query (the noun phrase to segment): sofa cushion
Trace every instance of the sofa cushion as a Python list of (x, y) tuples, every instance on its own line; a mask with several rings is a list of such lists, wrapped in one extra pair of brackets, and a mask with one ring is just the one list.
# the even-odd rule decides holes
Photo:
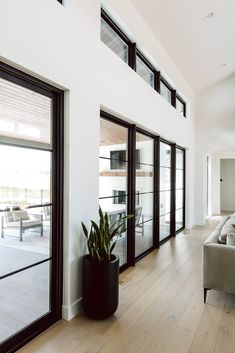
[(234, 232), (234, 228), (231, 224), (227, 223), (223, 226), (223, 227), (220, 234), (218, 239), (220, 244), (226, 244), (226, 238), (228, 233), (232, 233)]
[(230, 218), (229, 216), (224, 216), (217, 226), (216, 227), (215, 229), (217, 230), (221, 230), (224, 225)]
[(235, 233), (228, 233), (226, 239), (226, 244), (231, 246), (235, 246)]

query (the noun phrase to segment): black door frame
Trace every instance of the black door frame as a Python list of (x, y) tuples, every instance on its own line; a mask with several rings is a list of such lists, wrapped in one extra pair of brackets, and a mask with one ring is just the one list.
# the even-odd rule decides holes
[[(52, 200), (53, 204), (52, 209), (52, 233), (51, 256), (50, 289), (50, 296), (51, 310), (46, 314), (0, 344), (0, 349), (2, 353), (9, 352), (14, 352), (24, 345), (29, 341), (52, 325), (61, 318), (62, 312), (62, 291), (63, 279), (62, 275), (63, 271), (63, 186), (64, 145), (64, 93), (57, 88), (0, 61), (0, 77), (26, 88), (51, 98), (53, 102), (52, 142)], [(19, 146), (16, 144), (8, 144), (20, 147), (33, 148), (28, 146)]]
[[(128, 172), (127, 179), (128, 183), (127, 188), (127, 210), (128, 214), (135, 214), (135, 203), (136, 163), (136, 155), (135, 151), (136, 147), (136, 131), (153, 138), (154, 151), (153, 155), (154, 163), (154, 172), (153, 191), (154, 195), (153, 200), (153, 211), (154, 215), (153, 226), (153, 246), (135, 258), (135, 221), (134, 217), (127, 220), (127, 262), (120, 267), (120, 272), (121, 272), (130, 266), (134, 266), (137, 261), (138, 261), (155, 249), (159, 248), (161, 245), (184, 229), (185, 223), (185, 149), (171, 142), (145, 130), (142, 128), (116, 117), (111, 114), (101, 110), (100, 113), (101, 118), (105, 119), (112, 122), (127, 128), (128, 130), (128, 142), (127, 146), (128, 150)], [(160, 216), (159, 206), (160, 188), (160, 143), (161, 141), (171, 146), (171, 198), (170, 235), (165, 239), (160, 242), (159, 238), (160, 226), (159, 218)], [(179, 148), (184, 151), (184, 181), (183, 214), (183, 228), (175, 232), (175, 178), (176, 148)]]

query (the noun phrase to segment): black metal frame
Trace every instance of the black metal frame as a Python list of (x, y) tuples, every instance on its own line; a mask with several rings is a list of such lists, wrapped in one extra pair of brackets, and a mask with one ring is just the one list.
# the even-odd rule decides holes
[[(64, 92), (48, 84), (0, 61), (0, 77), (34, 91), (42, 94), (51, 98), (53, 102), (53, 118), (52, 141), (52, 151), (51, 149), (53, 163), (52, 176), (53, 183), (52, 194), (53, 205), (52, 220), (52, 248), (51, 259), (47, 259), (51, 262), (51, 289), (50, 294), (51, 310), (46, 314), (0, 344), (0, 349), (2, 353), (7, 352), (14, 352), (53, 324), (61, 318), (62, 302), (62, 286), (63, 280), (62, 276), (63, 270), (62, 264), (63, 252), (63, 148), (63, 136)], [(29, 146), (21, 146), (20, 147), (32, 148)], [(15, 146), (17, 144), (11, 144)]]
[(120, 28), (112, 19), (102, 7), (101, 10), (101, 17), (116, 34), (121, 38), (123, 42), (125, 42), (128, 47), (128, 65), (135, 70), (135, 59), (136, 53), (135, 55), (136, 46), (134, 42), (133, 44), (130, 40)]
[[(181, 232), (185, 229), (185, 214), (186, 196), (186, 150), (180, 146), (176, 145), (176, 148), (182, 150), (183, 154), (183, 209), (183, 222), (182, 227), (175, 231), (175, 233), (176, 235)], [(175, 171), (176, 173), (176, 168)], [(176, 192), (176, 189), (175, 190)]]
[[(157, 230), (156, 218), (154, 218), (155, 212), (155, 208), (156, 192), (157, 192), (155, 188), (156, 187), (155, 178), (155, 167), (154, 169), (155, 164), (155, 160), (156, 156), (155, 155), (156, 151), (155, 144), (155, 140), (156, 136), (145, 130), (139, 127), (136, 127), (135, 136), (136, 134), (136, 133), (140, 133), (153, 139), (153, 192), (149, 192), (153, 194), (153, 242), (151, 247), (142, 253), (137, 256), (134, 255), (135, 262), (139, 261), (141, 259), (152, 251), (153, 249), (158, 247), (158, 244), (156, 244), (156, 238), (158, 234), (158, 232), (154, 233), (155, 230)], [(135, 224), (134, 227), (134, 232), (133, 230), (134, 236), (134, 242), (135, 240)], [(136, 142), (133, 147), (134, 152), (136, 148)], [(136, 193), (136, 191), (134, 188), (134, 193)], [(135, 209), (135, 204), (133, 209), (134, 211)], [(136, 174), (135, 177), (136, 179)]]
[[(157, 87), (157, 72), (155, 68), (146, 58), (141, 52), (140, 50), (136, 49), (136, 58), (138, 57), (147, 67), (153, 74), (154, 76), (154, 83), (153, 88), (156, 89), (155, 87)], [(136, 69), (135, 70), (136, 72)]]
[(186, 117), (186, 104), (178, 94), (176, 90), (172, 88), (170, 84), (162, 77), (160, 71), (157, 70), (141, 52), (137, 47), (135, 43), (131, 41), (128, 37), (106, 12), (102, 7), (101, 10), (101, 17), (113, 30), (128, 46), (128, 65), (136, 72), (136, 61), (137, 55), (144, 63), (154, 74), (154, 89), (161, 95), (160, 88), (160, 80), (168, 87), (171, 92), (171, 100), (170, 104), (176, 109), (176, 97), (184, 104), (184, 117)]
[(177, 94), (176, 93), (175, 104), (175, 108), (176, 106), (176, 99), (178, 99), (182, 104), (184, 108), (183, 109), (183, 115), (186, 119), (186, 104), (184, 100)]
[[(171, 142), (165, 139), (160, 137), (159, 142), (159, 154), (160, 152), (160, 142), (164, 143), (170, 146), (171, 148), (171, 163), (169, 169), (170, 167), (171, 173), (171, 186), (169, 191), (171, 192), (170, 198), (171, 196), (170, 203), (170, 227), (169, 236), (168, 236), (159, 242), (160, 245), (164, 244), (167, 241), (173, 236), (176, 235), (172, 232), (174, 231), (174, 227), (172, 223), (174, 220), (172, 213), (174, 207), (175, 197), (173, 191), (172, 192), (175, 178), (173, 174), (174, 174), (173, 168), (174, 164), (173, 148), (174, 144)], [(158, 203), (160, 203), (160, 166), (161, 168), (160, 161), (160, 156), (159, 158), (159, 198)], [(160, 211), (159, 214), (159, 218), (165, 215), (160, 215)], [(159, 234), (160, 232), (160, 221), (159, 223)], [(160, 239), (160, 234), (159, 237)]]
[(171, 93), (171, 102), (169, 102), (175, 109), (176, 103), (176, 90), (174, 90), (168, 82), (160, 75), (160, 79), (159, 92), (161, 95), (161, 83), (162, 83), (168, 88)]
[[(141, 133), (153, 139), (154, 152), (153, 156), (153, 196), (153, 245), (148, 249), (136, 257), (135, 256), (135, 217), (128, 219), (127, 226), (127, 262), (120, 267), (120, 272), (121, 272), (130, 266), (134, 266), (136, 262), (167, 241), (182, 230), (175, 232), (175, 170), (176, 156), (175, 152), (176, 148), (181, 148), (184, 152), (184, 149), (170, 142), (135, 125), (122, 120), (102, 110), (100, 112), (101, 118), (106, 119), (112, 122), (127, 128), (128, 130), (128, 136), (127, 147), (128, 151), (127, 190), (127, 210), (128, 214), (135, 214), (135, 200), (136, 192), (135, 188), (136, 180), (136, 162), (135, 160), (136, 156), (135, 152), (136, 148), (136, 133)], [(160, 141), (165, 143), (171, 146), (171, 199), (170, 232), (169, 236), (160, 242), (159, 239), (159, 226), (160, 228), (159, 220), (160, 180)], [(185, 191), (184, 194), (184, 203), (183, 216), (185, 220)], [(185, 170), (185, 156), (184, 158), (184, 172)]]

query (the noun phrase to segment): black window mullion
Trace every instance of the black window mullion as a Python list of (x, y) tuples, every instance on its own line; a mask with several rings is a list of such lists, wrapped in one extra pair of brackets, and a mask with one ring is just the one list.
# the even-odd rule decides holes
[(128, 131), (128, 162), (129, 160), (128, 167), (128, 202), (127, 206), (128, 214), (134, 216), (127, 220), (127, 226), (128, 230), (127, 237), (127, 263), (132, 266), (136, 265), (135, 264), (135, 200), (136, 166), (136, 152), (135, 154), (136, 146), (136, 126), (132, 125)]
[(175, 236), (175, 228), (176, 230), (175, 223), (175, 210), (176, 192), (175, 188), (176, 180), (176, 145), (174, 144), (172, 144), (171, 151), (171, 223), (170, 227), (171, 231), (171, 236)]
[(131, 68), (135, 71), (136, 71), (136, 43), (130, 43), (129, 48), (129, 61), (128, 63)]
[(159, 204), (160, 192), (160, 166), (159, 168), (160, 162), (160, 139), (157, 135), (154, 139), (154, 201), (153, 210), (154, 214), (153, 233), (153, 244), (154, 248), (159, 248), (159, 230), (160, 218), (159, 220), (160, 212)]
[(183, 230), (185, 227), (185, 212), (186, 198), (186, 194), (185, 190), (186, 184), (186, 167), (185, 169), (186, 165), (186, 152), (187, 151), (183, 150)]
[(154, 73), (154, 88), (159, 94), (160, 92), (160, 71), (155, 70)]
[(171, 104), (175, 109), (176, 107), (176, 90), (172, 89), (171, 90)]

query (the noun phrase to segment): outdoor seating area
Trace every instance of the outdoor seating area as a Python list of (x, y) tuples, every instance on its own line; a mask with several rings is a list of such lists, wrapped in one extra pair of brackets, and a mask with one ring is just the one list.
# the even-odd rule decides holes
[(21, 210), (16, 210), (3, 212), (3, 214), (1, 217), (1, 237), (4, 238), (5, 232), (10, 229), (15, 229), (19, 236), (19, 240), (23, 242), (23, 235), (26, 230), (37, 228), (42, 236), (43, 236), (43, 216), (34, 214), (32, 216), (27, 210), (23, 210), (19, 209)]

